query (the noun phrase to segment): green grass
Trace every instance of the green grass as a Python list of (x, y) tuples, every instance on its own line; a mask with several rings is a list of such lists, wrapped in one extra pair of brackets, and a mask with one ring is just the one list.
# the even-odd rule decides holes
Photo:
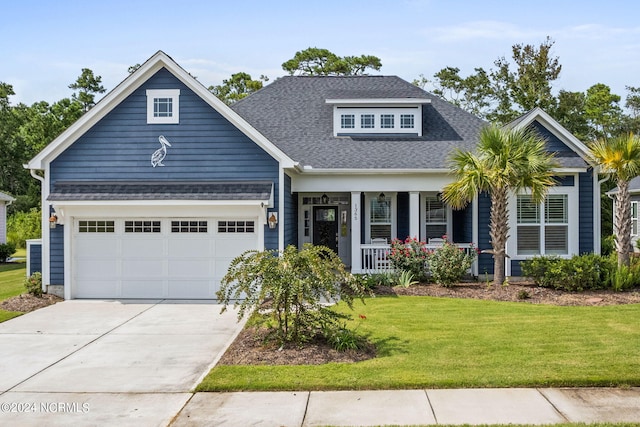
[[(26, 276), (26, 265), (23, 261), (22, 263), (14, 263), (0, 264), (0, 301), (19, 295), (25, 292), (24, 283)], [(0, 322), (2, 322), (21, 315), (23, 313), (8, 311), (0, 309)], [(13, 256), (22, 256), (17, 254)]]
[(351, 364), (333, 363), (315, 366), (215, 366), (198, 387), (198, 391), (263, 390), (415, 389), (428, 388), (587, 386), (640, 386), (640, 304), (602, 307), (567, 307), (459, 299), (423, 297), (371, 298), (355, 308), (355, 317), (363, 313), (367, 318), (359, 327), (377, 346), (379, 355), (375, 359)]

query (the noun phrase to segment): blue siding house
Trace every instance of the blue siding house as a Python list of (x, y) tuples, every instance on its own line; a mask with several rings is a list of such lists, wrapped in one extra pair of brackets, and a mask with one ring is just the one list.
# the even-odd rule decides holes
[[(473, 150), (484, 121), (394, 76), (283, 77), (229, 108), (163, 52), (158, 52), (27, 164), (30, 169), (42, 171), (43, 220), (41, 262), (44, 286), (68, 298), (112, 298), (213, 299), (231, 259), (248, 249), (283, 249), (286, 245), (321, 244), (331, 247), (354, 272), (378, 271), (389, 267), (386, 255), (392, 238), (416, 237), (436, 246), (444, 234), (461, 245), (490, 248), (488, 229), (489, 198), (482, 194), (462, 211), (455, 211), (441, 201), (440, 191), (452, 179), (445, 165), (452, 148)], [(511, 205), (508, 275), (520, 275), (519, 262), (537, 254), (570, 255), (599, 249), (599, 186), (583, 145), (542, 110), (530, 111), (509, 126), (532, 126), (545, 137), (562, 165), (557, 171), (559, 183), (540, 206), (529, 206), (526, 194), (513, 194)], [(474, 268), (474, 274), (493, 273), (491, 256), (483, 254)]]

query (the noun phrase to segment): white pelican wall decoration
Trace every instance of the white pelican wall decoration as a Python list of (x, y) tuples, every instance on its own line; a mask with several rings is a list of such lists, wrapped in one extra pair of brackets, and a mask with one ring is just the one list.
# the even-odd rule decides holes
[(154, 168), (157, 166), (166, 166), (162, 162), (166, 156), (167, 152), (167, 146), (171, 148), (171, 145), (167, 139), (161, 134), (158, 139), (161, 145), (161, 148), (157, 150), (152, 154), (151, 159), (151, 164)]

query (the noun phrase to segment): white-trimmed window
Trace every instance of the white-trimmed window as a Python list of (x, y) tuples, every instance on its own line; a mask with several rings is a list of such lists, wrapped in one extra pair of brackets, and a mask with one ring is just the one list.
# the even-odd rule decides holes
[(208, 229), (208, 221), (188, 220), (171, 220), (171, 233), (207, 233)]
[(125, 233), (161, 233), (161, 221), (141, 220), (126, 220), (124, 223), (124, 229)]
[(414, 114), (401, 114), (400, 117), (400, 125), (401, 129), (413, 129), (415, 126)]
[(115, 233), (115, 222), (111, 220), (79, 220), (78, 223), (78, 233)]
[(341, 117), (341, 128), (344, 129), (351, 129), (355, 128), (355, 115), (353, 114), (342, 114)]
[(425, 215), (425, 225), (424, 236), (427, 241), (430, 239), (436, 238), (440, 239), (447, 234), (448, 216), (448, 208), (438, 195), (428, 195), (424, 197)]
[(218, 221), (218, 233), (255, 233), (255, 221)]
[(394, 127), (394, 115), (392, 114), (381, 114), (380, 117), (380, 127), (383, 129), (393, 129)]
[(567, 255), (569, 251), (569, 227), (568, 194), (553, 194), (547, 196), (542, 204), (535, 204), (529, 195), (517, 195), (517, 255)]
[(638, 201), (632, 201), (631, 204), (631, 235), (635, 237), (636, 236), (638, 236)]
[(175, 124), (179, 123), (179, 101), (180, 89), (150, 89), (146, 91), (147, 101), (147, 124)]
[(395, 197), (383, 193), (366, 195), (368, 199), (367, 204), (368, 212), (367, 233), (366, 237), (369, 241), (383, 239), (389, 242), (395, 237), (395, 217), (394, 213)]
[(361, 117), (361, 128), (364, 129), (371, 129), (375, 128), (375, 115), (373, 114), (362, 114)]

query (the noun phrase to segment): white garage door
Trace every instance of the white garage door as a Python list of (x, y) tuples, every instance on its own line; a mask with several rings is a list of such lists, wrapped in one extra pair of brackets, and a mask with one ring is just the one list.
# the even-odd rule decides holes
[(192, 219), (172, 218), (88, 219), (74, 220), (72, 274), (72, 298), (114, 298), (213, 299), (231, 260), (246, 250), (258, 248), (257, 219), (196, 218)]

